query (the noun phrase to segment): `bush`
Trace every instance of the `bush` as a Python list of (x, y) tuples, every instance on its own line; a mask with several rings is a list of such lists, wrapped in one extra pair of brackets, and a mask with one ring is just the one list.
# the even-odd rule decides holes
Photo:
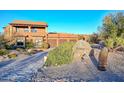
[(124, 46), (124, 39), (120, 37), (117, 37), (115, 43), (116, 41), (116, 46), (115, 44), (116, 47), (120, 46)]
[(8, 57), (11, 58), (16, 58), (17, 56), (17, 54), (9, 54)]
[(33, 42), (26, 42), (26, 48), (29, 49), (34, 47), (34, 46)]
[(72, 61), (73, 57), (72, 48), (75, 43), (73, 42), (66, 42), (62, 44), (53, 50), (49, 52), (48, 57), (45, 63), (45, 66), (56, 66), (64, 64), (68, 64)]
[(116, 37), (115, 39), (110, 38), (105, 40), (105, 45), (109, 48), (115, 48), (119, 46), (124, 46), (124, 39), (120, 37)]
[(107, 39), (105, 41), (105, 46), (109, 48), (113, 48), (114, 46), (114, 40), (111, 38)]
[(98, 34), (94, 33), (91, 35), (90, 34), (89, 42), (92, 43), (98, 43), (100, 41), (99, 38)]
[(22, 48), (16, 48), (16, 51), (22, 52), (26, 51)]
[(8, 51), (5, 49), (1, 49), (0, 52), (0, 56), (8, 54)]
[(8, 49), (12, 49), (12, 45), (5, 44), (5, 48)]
[(48, 43), (44, 42), (41, 46), (41, 48), (46, 49), (50, 48), (50, 45)]

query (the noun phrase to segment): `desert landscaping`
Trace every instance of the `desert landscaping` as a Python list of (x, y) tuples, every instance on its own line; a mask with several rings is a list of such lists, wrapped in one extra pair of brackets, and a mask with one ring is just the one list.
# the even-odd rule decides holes
[[(26, 36), (22, 38), (21, 39), (19, 35), (18, 37), (19, 38), (18, 42), (16, 42), (15, 38), (16, 37), (10, 38), (13, 40), (8, 41), (7, 42), (4, 38), (4, 34), (0, 34), (0, 82), (124, 82), (124, 26), (123, 28), (124, 22), (124, 15), (121, 11), (117, 13), (109, 14), (104, 17), (103, 21), (101, 26), (99, 27), (98, 32), (88, 35), (84, 35), (80, 34), (79, 35), (58, 33), (46, 33), (46, 30), (47, 25), (44, 25), (45, 27), (46, 28), (42, 27), (41, 23), (36, 24), (36, 22), (32, 24), (28, 24), (31, 23), (27, 21), (26, 20), (27, 24), (24, 23), (26, 21), (21, 21), (23, 24), (12, 23), (13, 27), (18, 26), (22, 26), (19, 28), (23, 29), (25, 30), (25, 28), (21, 28), (25, 26), (29, 28), (31, 30), (27, 30), (25, 31), (30, 31), (25, 33), (30, 36)], [(37, 32), (35, 27), (40, 26), (36, 29), (41, 29), (45, 32), (44, 37), (46, 38), (42, 38), (43, 39), (42, 44), (37, 42), (41, 42), (41, 36), (32, 36)], [(15, 46), (18, 44), (23, 46), (19, 47)], [(88, 36), (87, 39), (83, 36)], [(17, 44), (15, 44), (11, 41), (14, 41)], [(36, 42), (35, 39), (39, 39)], [(30, 40), (34, 40), (32, 43)], [(37, 44), (40, 47), (36, 47)], [(30, 32), (33, 30), (35, 32)], [(51, 41), (51, 44), (48, 43)], [(29, 33), (31, 33), (31, 37)], [(28, 42), (26, 41), (29, 40)], [(34, 42), (36, 43), (35, 45)]]
[(123, 69), (124, 61), (123, 55), (124, 57), (124, 52), (109, 52), (108, 57), (107, 69), (106, 71), (102, 71), (98, 70), (98, 58), (100, 50), (101, 49), (94, 48), (94, 55), (96, 56), (85, 56), (83, 60), (78, 59), (78, 63), (77, 61), (70, 64), (66, 64), (61, 66), (53, 67), (55, 66), (49, 67), (43, 67), (39, 69), (37, 73), (35, 73), (32, 79), (33, 81), (42, 82), (120, 82), (124, 81), (124, 77), (123, 73), (124, 67)]

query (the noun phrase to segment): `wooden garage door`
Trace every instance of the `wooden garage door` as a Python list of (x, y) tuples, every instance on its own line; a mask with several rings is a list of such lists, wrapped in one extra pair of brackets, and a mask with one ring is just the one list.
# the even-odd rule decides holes
[(59, 45), (65, 42), (67, 42), (67, 40), (65, 39), (59, 39)]
[(57, 40), (55, 39), (48, 39), (48, 43), (50, 44), (50, 47), (56, 47), (57, 45)]

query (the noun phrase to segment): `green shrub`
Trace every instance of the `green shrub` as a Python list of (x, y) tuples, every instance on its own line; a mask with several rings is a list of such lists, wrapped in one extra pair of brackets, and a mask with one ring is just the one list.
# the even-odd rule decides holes
[(8, 54), (8, 51), (5, 49), (1, 49), (0, 52), (0, 56)]
[(20, 52), (24, 52), (25, 50), (22, 48), (16, 48), (16, 50)]
[(91, 35), (90, 34), (89, 41), (91, 43), (98, 43), (99, 42), (99, 38), (98, 34), (94, 33)]
[(41, 46), (41, 48), (46, 49), (50, 48), (50, 45), (48, 43), (44, 42), (43, 43)]
[(118, 46), (124, 46), (124, 39), (120, 37), (117, 37), (115, 43), (116, 41), (116, 46), (115, 44), (116, 48)]
[(11, 58), (16, 58), (17, 56), (17, 54), (9, 54), (8, 57)]
[(34, 47), (34, 46), (33, 42), (26, 42), (26, 48), (29, 49)]
[(45, 66), (56, 66), (64, 64), (70, 64), (68, 63), (72, 62), (73, 57), (72, 48), (75, 43), (73, 42), (66, 42), (62, 44), (53, 50), (49, 52), (48, 57), (45, 63)]
[(13, 45), (11, 45), (5, 44), (5, 48), (8, 49), (12, 49)]
[(106, 38), (105, 43), (106, 47), (111, 48), (115, 47), (114, 46), (114, 42), (115, 43), (113, 39), (111, 38), (107, 39)]
[(111, 38), (105, 40), (105, 45), (109, 48), (114, 48), (120, 46), (124, 46), (124, 39), (120, 37), (117, 37), (113, 39)]

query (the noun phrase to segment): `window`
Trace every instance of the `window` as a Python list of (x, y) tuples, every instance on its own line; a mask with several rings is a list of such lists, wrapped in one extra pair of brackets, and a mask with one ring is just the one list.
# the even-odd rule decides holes
[(32, 32), (37, 32), (37, 29), (36, 28), (32, 28), (31, 31)]
[(29, 32), (29, 30), (30, 29), (26, 28), (25, 27), (24, 32)]
[(41, 46), (43, 42), (43, 38), (36, 38), (35, 43), (36, 47)]
[(19, 32), (19, 28), (17, 26), (16, 28), (16, 32)]

